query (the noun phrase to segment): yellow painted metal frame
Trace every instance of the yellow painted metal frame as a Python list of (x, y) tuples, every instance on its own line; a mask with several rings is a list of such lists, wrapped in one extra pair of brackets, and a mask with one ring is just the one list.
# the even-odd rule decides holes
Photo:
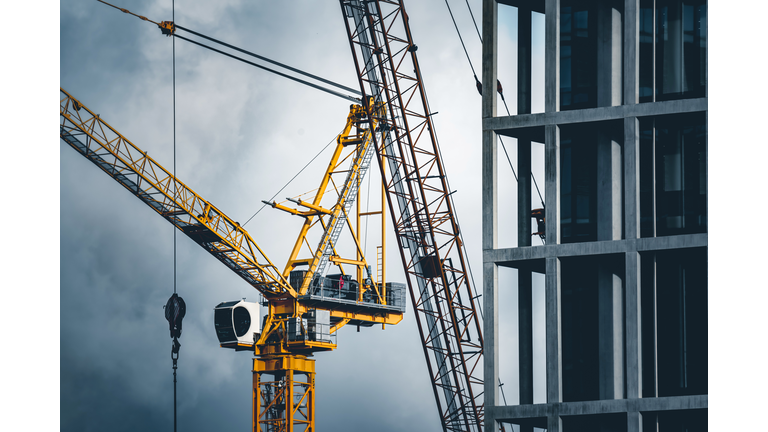
[[(311, 432), (315, 430), (315, 361), (302, 356), (285, 355), (272, 357), (254, 359), (253, 374), (253, 432), (289, 432), (296, 431)], [(298, 378), (304, 376), (303, 380)]]
[[(307, 293), (310, 279), (306, 279), (298, 292), (286, 281), (291, 270), (298, 265), (308, 265), (311, 273), (317, 265), (323, 247), (319, 247), (310, 258), (297, 258), (303, 244), (307, 244), (307, 234), (312, 226), (322, 225), (326, 238), (331, 227), (323, 221), (323, 217), (339, 216), (344, 210), (342, 201), (351, 197), (339, 196), (336, 205), (329, 209), (319, 206), (322, 198), (341, 162), (353, 158), (351, 170), (359, 170), (364, 154), (360, 151), (341, 157), (345, 147), (374, 149), (372, 132), (384, 108), (376, 108), (369, 102), (366, 107), (355, 105), (351, 106), (344, 132), (337, 138), (337, 145), (313, 202), (295, 201), (309, 211), (299, 211), (276, 203), (272, 206), (306, 218), (284, 271), (280, 273), (245, 229), (195, 192), (68, 93), (61, 88), (60, 111), (60, 137), (75, 149), (261, 292), (268, 301), (269, 312), (260, 339), (256, 342), (253, 375), (253, 431), (314, 431), (315, 390), (314, 361), (306, 358), (316, 352), (334, 350), (336, 345), (328, 342), (308, 341), (287, 341), (287, 320), (292, 317), (300, 317), (314, 308), (301, 303), (298, 297)], [(329, 311), (336, 323), (329, 329), (332, 334), (351, 321), (385, 324), (396, 324), (404, 318), (402, 312), (391, 310), (361, 312), (358, 307), (340, 304)], [(330, 262), (357, 266), (359, 282), (367, 263), (360, 245), (359, 232), (350, 225), (349, 215), (344, 214), (357, 250), (356, 258), (341, 258), (335, 251)], [(386, 237), (384, 224), (386, 196), (382, 187), (382, 211), (360, 214), (358, 188), (356, 219), (359, 228), (361, 215), (382, 215), (382, 244)], [(383, 251), (381, 275), (372, 285), (380, 304), (385, 304)], [(281, 416), (270, 415), (281, 401), (287, 407)], [(271, 382), (261, 378), (264, 374), (275, 376)], [(361, 181), (355, 176), (348, 176), (348, 181)], [(296, 380), (297, 375), (305, 375), (306, 381)], [(360, 284), (359, 301), (365, 287)]]

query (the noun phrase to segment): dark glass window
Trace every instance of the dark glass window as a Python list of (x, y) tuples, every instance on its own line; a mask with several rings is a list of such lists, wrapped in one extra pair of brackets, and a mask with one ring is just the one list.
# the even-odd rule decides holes
[[(643, 257), (641, 264), (644, 268), (642, 274), (641, 294), (643, 315), (643, 369), (644, 396), (674, 396), (707, 394), (708, 383), (707, 378), (708, 362), (707, 293), (708, 289), (706, 248), (649, 253)], [(655, 279), (652, 271), (655, 264)]]
[(561, 197), (561, 243), (567, 243), (593, 241), (597, 240), (597, 183), (596, 179), (597, 151), (597, 128), (593, 125), (563, 125), (561, 129), (561, 183), (560, 187)]
[(216, 309), (214, 315), (214, 323), (218, 339), (220, 343), (235, 341), (234, 331), (232, 324), (232, 320), (231, 309), (227, 308), (225, 309)]
[(250, 327), (251, 323), (251, 319), (250, 314), (246, 308), (242, 307), (235, 307), (233, 314), (234, 328), (237, 336), (242, 337), (247, 332)]
[(560, 30), (560, 110), (591, 108), (597, 106), (597, 33), (596, 28), (597, 14), (594, 2), (576, 2), (572, 0), (561, 0)]
[(639, 102), (652, 102), (654, 93), (653, 71), (654, 29), (654, 0), (640, 0), (639, 33)]
[(589, 431), (612, 432), (626, 432), (627, 428), (627, 418), (626, 414), (604, 414), (600, 415), (562, 416), (563, 428), (563, 432), (584, 432)]
[(655, 236), (661, 236), (700, 233), (707, 232), (707, 167), (706, 140), (707, 136), (706, 119), (704, 113), (667, 116), (650, 119), (643, 119), (640, 123), (640, 174), (641, 236), (646, 237), (654, 236), (654, 202), (655, 204)]
[(640, 0), (639, 33), (640, 78), (639, 87), (640, 102), (646, 102), (657, 101), (685, 98), (704, 97), (706, 88), (707, 16), (706, 0)]
[(652, 237), (655, 235), (654, 228), (654, 149), (654, 118), (641, 118), (639, 121), (640, 125), (639, 142), (640, 149), (639, 154), (640, 176), (640, 223), (641, 237)]
[(580, 257), (561, 260), (562, 277), (561, 310), (562, 371), (563, 402), (599, 400), (599, 381), (598, 318), (598, 293), (597, 266), (595, 260)]
[(656, 152), (657, 236), (706, 232), (707, 223), (706, 140), (706, 129), (704, 113), (699, 115), (662, 118), (656, 120)]
[(693, 409), (691, 410), (676, 410), (653, 412), (642, 412), (642, 418), (643, 432), (706, 432), (708, 429), (707, 409)]

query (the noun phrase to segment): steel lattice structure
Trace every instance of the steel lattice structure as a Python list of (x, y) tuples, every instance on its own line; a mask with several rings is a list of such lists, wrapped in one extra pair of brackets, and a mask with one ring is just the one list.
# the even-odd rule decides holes
[(372, 97), (387, 107), (387, 117), (380, 119), (375, 142), (377, 151), (388, 167), (381, 166), (382, 176), (388, 196), (390, 208), (426, 358), (443, 427), (447, 431), (481, 431), (483, 420), (483, 351), (482, 326), (476, 301), (477, 296), (468, 275), (464, 249), (451, 198), (416, 54), (417, 47), (413, 41), (402, 1), (370, 0), (340, 0), (341, 7), (363, 97)]
[(267, 257), (247, 232), (209, 202), (201, 197), (89, 109), (81, 104), (68, 93), (61, 88), (60, 111), (60, 137), (73, 148), (100, 168), (142, 201), (170, 222), (268, 298), (283, 297), (297, 297), (297, 293), (282, 276), (280, 271)]

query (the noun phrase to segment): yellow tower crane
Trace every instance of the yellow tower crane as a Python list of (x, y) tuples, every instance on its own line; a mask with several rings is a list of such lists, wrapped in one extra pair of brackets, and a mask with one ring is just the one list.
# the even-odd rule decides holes
[[(59, 137), (263, 294), (267, 308), (262, 329), (258, 325), (258, 307), (240, 302), (225, 302), (216, 306), (214, 320), (221, 347), (253, 351), (256, 356), (253, 367), (253, 431), (315, 431), (315, 378), (314, 353), (336, 349), (334, 334), (346, 324), (362, 326), (396, 324), (402, 320), (405, 309), (404, 284), (386, 282), (372, 271), (364, 255), (359, 233), (360, 207), (352, 212), (352, 205), (358, 198), (359, 186), (375, 153), (372, 141), (379, 117), (385, 115), (383, 107), (369, 99), (366, 105), (352, 105), (343, 132), (338, 136), (333, 154), (313, 200), (309, 202), (295, 200), (301, 210), (273, 202), (272, 206), (305, 219), (289, 259), (282, 272), (275, 266), (243, 227), (199, 195), (66, 91), (61, 89)], [(343, 230), (348, 230), (355, 246), (355, 257), (342, 257), (335, 246)], [(316, 248), (310, 241), (310, 232), (320, 233)], [(344, 266), (354, 266), (356, 278), (344, 273)], [(336, 266), (341, 274), (328, 275), (330, 266)], [(323, 198), (336, 195), (330, 206), (324, 203)], [(358, 223), (354, 227), (347, 221), (354, 216)]]

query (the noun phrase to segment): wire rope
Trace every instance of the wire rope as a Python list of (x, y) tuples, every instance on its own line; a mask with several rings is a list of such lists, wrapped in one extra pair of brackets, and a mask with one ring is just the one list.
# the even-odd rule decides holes
[(361, 103), (361, 100), (352, 96), (346, 95), (327, 88), (323, 87), (278, 71), (258, 64), (236, 56), (215, 48), (176, 34), (174, 34), (175, 37), (218, 53), (253, 66), (294, 81), (333, 95), (356, 103)]
[(245, 50), (224, 42), (178, 25), (176, 25), (176, 28), (186, 31), (195, 35), (235, 50), (273, 64), (314, 79), (347, 91), (359, 96), (363, 96), (360, 91), (334, 82), (287, 65), (249, 51)]
[(482, 38), (473, 13), (469, 3), (468, 0), (465, 0), (467, 6), (473, 22), (474, 26), (476, 30), (481, 43), (482, 44), (483, 43)]
[(467, 59), (478, 87), (478, 90), (480, 90), (481, 83), (477, 77), (474, 68), (459, 30), (453, 14), (448, 2), (448, 0), (444, 0), (447, 7), (453, 23), (456, 30)]
[[(173, 166), (174, 188), (174, 202), (177, 202), (178, 196), (176, 174), (176, 75), (175, 52), (175, 38), (172, 41), (172, 66), (173, 71), (172, 75), (173, 89)], [(174, 338), (171, 354), (173, 371), (173, 431), (177, 432), (177, 370), (178, 350), (180, 346), (178, 339)], [(177, 293), (177, 229), (173, 226), (173, 281), (174, 297)], [(175, 0), (172, 0), (172, 18), (175, 22)]]
[[(478, 80), (473, 66), (468, 54), (463, 40), (453, 14), (447, 0), (445, 2), (457, 33), (472, 71), (479, 89), (482, 84)], [(469, 4), (468, 0), (464, 0), (467, 6), (479, 39), (481, 44), (483, 43), (482, 37), (479, 31), (476, 20)], [(513, 165), (512, 164), (504, 143), (499, 135), (499, 140), (505, 153), (507, 159), (516, 181), (519, 181)], [(545, 204), (534, 175), (531, 172), (531, 176), (543, 207)], [(511, 114), (502, 91), (498, 91), (500, 95), (506, 111), (509, 116), (511, 116)], [(501, 85), (497, 83), (499, 90), (501, 90)]]
[[(334, 142), (337, 140), (334, 138), (319, 151), (299, 172), (295, 175), (279, 190), (267, 201), (273, 201), (275, 197), (279, 194), (292, 182), (318, 157)], [(249, 222), (262, 210), (266, 207), (267, 204), (263, 204), (242, 226), (244, 227)]]

